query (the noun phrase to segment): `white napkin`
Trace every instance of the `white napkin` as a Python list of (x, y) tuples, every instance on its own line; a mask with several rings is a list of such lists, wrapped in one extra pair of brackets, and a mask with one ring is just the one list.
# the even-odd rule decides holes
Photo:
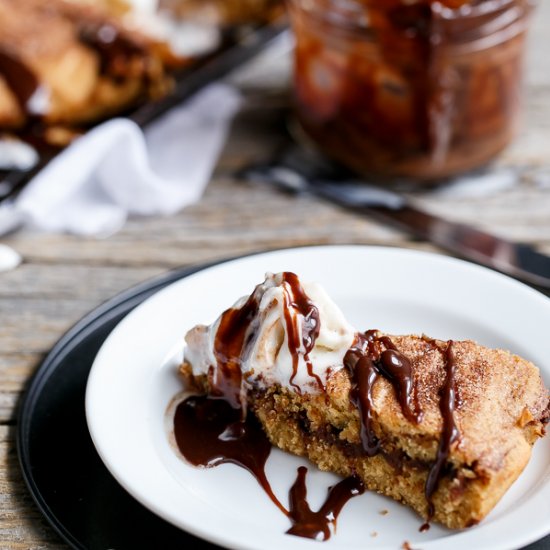
[(0, 273), (14, 269), (22, 263), (22, 257), (18, 253), (11, 248), (6, 245), (0, 243)]
[(144, 134), (137, 125), (127, 119), (114, 119), (99, 126), (77, 140), (56, 158), (29, 183), (13, 202), (0, 205), (0, 235), (24, 225), (43, 231), (71, 233), (92, 236), (108, 236), (119, 230), (130, 214), (143, 215), (170, 215), (199, 200), (209, 180), (227, 136), (230, 123), (241, 104), (241, 97), (235, 89), (225, 84), (213, 84), (179, 108), (172, 110), (148, 128)]

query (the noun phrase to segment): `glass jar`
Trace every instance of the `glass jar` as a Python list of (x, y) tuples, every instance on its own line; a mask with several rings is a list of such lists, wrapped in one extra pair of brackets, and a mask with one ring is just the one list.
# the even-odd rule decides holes
[(295, 37), (295, 96), (298, 118), (307, 136), (326, 154), (363, 174), (431, 180), (448, 177), (478, 167), (491, 159), (509, 143), (518, 125), (526, 31), (534, 3), (530, 0), (288, 0)]

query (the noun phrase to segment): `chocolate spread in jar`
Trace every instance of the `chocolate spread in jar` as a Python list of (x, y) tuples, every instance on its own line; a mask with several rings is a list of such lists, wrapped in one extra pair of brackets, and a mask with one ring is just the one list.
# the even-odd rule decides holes
[(419, 0), (415, 2), (400, 0), (290, 0), (290, 8), (296, 39), (295, 62), (295, 95), (298, 118), (307, 136), (326, 154), (359, 172), (384, 177), (409, 177), (417, 180), (432, 180), (447, 177), (482, 165), (495, 156), (510, 140), (516, 130), (519, 114), (525, 36), (533, 3), (529, 0)]

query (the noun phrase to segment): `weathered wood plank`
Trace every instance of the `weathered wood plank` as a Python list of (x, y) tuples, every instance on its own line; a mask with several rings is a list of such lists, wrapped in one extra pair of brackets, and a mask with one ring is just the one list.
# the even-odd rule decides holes
[(17, 406), (21, 394), (44, 354), (32, 353), (25, 354), (21, 353), (10, 354), (5, 351), (0, 358), (0, 425), (16, 422), (17, 410)]
[(0, 548), (8, 550), (47, 549), (63, 549), (67, 548), (53, 531), (33, 502), (21, 475), (15, 449), (15, 430), (13, 426), (0, 426)]
[(27, 262), (17, 269), (3, 274), (0, 278), (0, 297), (16, 297), (20, 299), (34, 298), (49, 299), (69, 299), (78, 298), (85, 295), (87, 301), (94, 303), (101, 301), (114, 294), (137, 283), (153, 277), (164, 271), (162, 268), (147, 267), (122, 269), (105, 266), (84, 266), (61, 264), (57, 264), (45, 266), (40, 264)]

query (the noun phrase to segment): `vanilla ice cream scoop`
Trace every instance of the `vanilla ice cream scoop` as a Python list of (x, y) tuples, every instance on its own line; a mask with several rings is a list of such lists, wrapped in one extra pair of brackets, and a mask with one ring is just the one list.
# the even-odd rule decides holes
[(320, 285), (313, 283), (301, 283), (295, 274), (288, 272), (267, 275), (264, 282), (258, 285), (250, 296), (241, 298), (233, 307), (226, 311), (210, 326), (199, 325), (188, 332), (185, 339), (187, 344), (184, 354), (185, 360), (191, 367), (195, 376), (204, 374), (209, 376), (211, 384), (227, 397), (228, 386), (232, 387), (234, 404), (243, 403), (242, 394), (251, 388), (263, 388), (274, 384), (292, 388), (299, 392), (310, 392), (321, 391), (325, 386), (328, 373), (343, 368), (343, 357), (354, 342), (356, 332)]

